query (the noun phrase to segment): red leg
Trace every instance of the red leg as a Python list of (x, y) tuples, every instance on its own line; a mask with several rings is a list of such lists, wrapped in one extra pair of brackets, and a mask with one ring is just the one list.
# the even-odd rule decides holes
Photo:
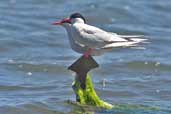
[(92, 49), (90, 48), (88, 48), (84, 53), (84, 57), (88, 58), (91, 54), (92, 53)]

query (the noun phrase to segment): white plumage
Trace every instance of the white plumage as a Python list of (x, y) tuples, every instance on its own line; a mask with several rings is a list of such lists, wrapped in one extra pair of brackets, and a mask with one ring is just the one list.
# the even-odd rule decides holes
[[(102, 54), (107, 51), (111, 50), (112, 48), (121, 47), (129, 47), (134, 46), (145, 41), (146, 41), (146, 39), (142, 39), (143, 36), (139, 35), (119, 35), (115, 33), (107, 32), (99, 28), (89, 25), (85, 23), (85, 19), (80, 14), (76, 13), (77, 14), (72, 14), (69, 19), (64, 19), (63, 21), (54, 23), (55, 24), (59, 24), (63, 26), (67, 31), (69, 38), (70, 44), (72, 49), (79, 53), (84, 53), (84, 55), (87, 51), (90, 55), (98, 55)], [(90, 52), (89, 53), (88, 50), (90, 51)], [(91, 49), (91, 51), (89, 50), (90, 49)], [(65, 21), (66, 20), (68, 21)]]

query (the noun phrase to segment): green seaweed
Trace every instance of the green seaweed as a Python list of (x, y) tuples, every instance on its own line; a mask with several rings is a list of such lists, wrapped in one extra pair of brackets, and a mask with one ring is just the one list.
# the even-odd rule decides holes
[(91, 79), (89, 74), (87, 74), (86, 79), (86, 88), (84, 89), (82, 89), (80, 85), (81, 85), (79, 80), (77, 76), (76, 77), (72, 85), (72, 87), (76, 95), (76, 101), (83, 105), (90, 105), (100, 107), (109, 109), (113, 108), (113, 105), (106, 102), (100, 99), (97, 95), (94, 89)]
[(99, 98), (95, 91), (89, 74), (87, 74), (86, 79), (86, 88), (84, 89), (81, 88), (80, 83), (80, 82), (77, 76), (76, 77), (73, 83), (72, 82), (72, 87), (75, 93), (76, 97), (76, 103), (74, 103), (80, 106), (92, 106), (104, 108), (109, 109), (125, 109), (123, 110), (128, 109), (136, 109), (153, 110), (160, 110), (160, 107), (155, 106), (151, 107), (153, 106), (137, 105), (125, 104), (121, 104), (115, 103), (113, 105), (104, 101)]

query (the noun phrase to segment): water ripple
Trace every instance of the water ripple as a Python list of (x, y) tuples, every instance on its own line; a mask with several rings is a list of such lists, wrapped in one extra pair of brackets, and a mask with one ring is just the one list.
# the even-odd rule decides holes
[[(82, 110), (77, 107), (70, 105), (66, 105), (63, 101), (67, 99), (75, 99), (71, 86), (73, 78), (72, 73), (67, 70), (67, 67), (75, 61), (80, 55), (70, 49), (66, 33), (62, 27), (52, 26), (51, 23), (67, 16), (74, 12), (80, 12), (86, 17), (88, 24), (94, 25), (111, 32), (116, 32), (120, 34), (138, 34), (145, 35), (147, 39), (150, 39), (150, 44), (144, 45), (146, 49), (144, 50), (132, 49), (115, 50), (99, 57), (95, 57), (100, 65), (99, 68), (91, 72), (93, 82), (100, 97), (110, 102), (139, 104), (148, 105), (157, 105), (161, 107), (167, 108), (171, 106), (170, 92), (171, 80), (170, 76), (171, 66), (171, 57), (170, 46), (171, 26), (170, 21), (171, 15), (170, 0), (161, 1), (159, 0), (152, 1), (146, 0), (140, 1), (130, 0), (124, 1), (118, 0), (112, 1), (114, 0), (88, 0), (84, 1), (48, 0), (0, 0), (0, 7), (0, 63), (0, 112), (6, 114), (14, 114), (23, 113), (30, 114), (44, 113), (48, 114), (65, 113), (74, 113), (78, 112), (83, 113)], [(127, 114), (131, 113), (140, 114), (146, 113), (157, 114), (168, 114), (170, 113), (159, 111), (137, 111), (136, 109), (128, 110), (115, 109), (110, 111), (106, 110), (98, 111), (94, 110), (94, 113), (120, 113)], [(104, 87), (103, 80), (106, 80)]]

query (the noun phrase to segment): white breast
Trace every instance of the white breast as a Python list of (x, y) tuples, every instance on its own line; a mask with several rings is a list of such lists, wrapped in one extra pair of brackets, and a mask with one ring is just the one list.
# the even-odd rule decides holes
[[(71, 32), (71, 26), (65, 27), (66, 30), (68, 35), (70, 45), (73, 50), (79, 53), (83, 54), (88, 48), (87, 46), (86, 48), (86, 46), (82, 44), (77, 41), (75, 35), (71, 34), (74, 32)], [(107, 51), (112, 50), (110, 49), (93, 49), (92, 55), (95, 56), (100, 55)]]

